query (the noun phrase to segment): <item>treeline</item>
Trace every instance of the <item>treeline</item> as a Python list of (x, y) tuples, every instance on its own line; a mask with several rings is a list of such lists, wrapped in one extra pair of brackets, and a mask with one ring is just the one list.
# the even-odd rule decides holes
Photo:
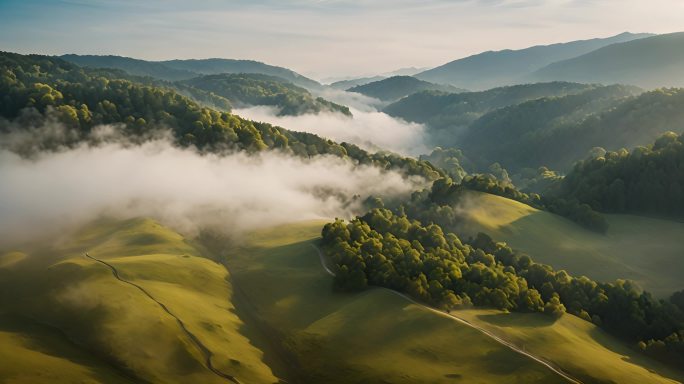
[(579, 162), (563, 181), (561, 187), (561, 196), (571, 196), (601, 212), (650, 214), (680, 218), (684, 216), (684, 136), (670, 132), (661, 136), (651, 147), (638, 147), (630, 152), (624, 149), (614, 152), (607, 152), (602, 155)]
[(351, 116), (349, 108), (334, 103), (319, 97), (315, 97), (307, 90), (277, 77), (260, 74), (222, 74), (201, 76), (180, 82), (180, 84), (188, 85), (197, 88), (225, 97), (237, 106), (267, 105), (277, 107), (280, 115), (297, 115), (309, 113), (335, 112)]
[(231, 114), (202, 106), (171, 89), (134, 81), (120, 77), (122, 72), (82, 68), (54, 57), (0, 53), (0, 116), (22, 127), (36, 126), (55, 117), (70, 133), (63, 142), (45, 144), (64, 146), (75, 145), (89, 136), (95, 126), (103, 124), (117, 124), (123, 126), (123, 133), (130, 137), (146, 137), (150, 132), (161, 128), (170, 130), (179, 146), (193, 146), (202, 151), (238, 150), (252, 152), (273, 149), (304, 157), (328, 154), (348, 158), (357, 163), (375, 165), (385, 169), (395, 169), (411, 175), (420, 175), (431, 181), (443, 176), (443, 172), (427, 162), (387, 153), (369, 153), (352, 144), (339, 144), (308, 133), (290, 131), (264, 123), (255, 123)]
[(604, 216), (594, 210), (587, 204), (583, 204), (573, 198), (562, 198), (551, 196), (544, 196), (534, 193), (527, 194), (516, 189), (512, 184), (504, 182), (490, 174), (477, 174), (465, 176), (459, 183), (447, 177), (435, 180), (430, 189), (413, 193), (411, 200), (403, 204), (403, 209), (412, 217), (417, 218), (423, 222), (434, 222), (449, 228), (455, 228), (460, 224), (461, 216), (459, 205), (465, 191), (478, 191), (500, 196), (526, 204), (538, 209), (545, 210), (567, 218), (590, 230), (604, 234), (608, 228), (608, 223)]
[(599, 283), (584, 277), (574, 277), (562, 270), (557, 271), (547, 265), (536, 263), (528, 256), (517, 252), (481, 233), (467, 244), (453, 233), (445, 233), (438, 224), (424, 225), (400, 213), (395, 214), (386, 209), (373, 209), (365, 215), (348, 222), (339, 219), (325, 225), (322, 231), (322, 245), (326, 255), (332, 260), (336, 274), (334, 281), (335, 287), (344, 290), (361, 290), (370, 285), (384, 287), (406, 293), (419, 300), (444, 309), (448, 309), (471, 304), (511, 311), (542, 312), (557, 317), (567, 312), (593, 323), (622, 338), (637, 343), (646, 350), (663, 346), (668, 358), (684, 363), (684, 312), (676, 305), (667, 301), (654, 299), (649, 293), (638, 291), (630, 282), (619, 280), (613, 283)]

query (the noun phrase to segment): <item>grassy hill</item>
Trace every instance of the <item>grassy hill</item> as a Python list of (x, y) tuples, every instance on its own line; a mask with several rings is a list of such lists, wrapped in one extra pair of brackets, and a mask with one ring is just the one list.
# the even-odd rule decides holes
[(388, 78), (360, 85), (347, 89), (347, 91), (358, 93), (384, 101), (394, 101), (415, 93), (429, 90), (434, 91), (438, 91), (450, 93), (458, 93), (465, 92), (465, 90), (448, 85), (436, 84), (420, 80), (410, 76), (394, 76)]
[(307, 90), (280, 78), (261, 74), (220, 74), (200, 76), (181, 82), (186, 85), (216, 94), (229, 100), (234, 105), (240, 107), (256, 105), (263, 105), (274, 106), (280, 109), (280, 115), (297, 115), (306, 113), (337, 112), (350, 116), (351, 114), (348, 108), (314, 96)]
[(525, 76), (534, 71), (555, 62), (573, 58), (612, 44), (645, 38), (653, 35), (647, 34), (638, 34), (624, 33), (612, 37), (606, 38), (576, 41), (542, 46), (536, 46), (519, 50), (490, 51), (456, 60), (438, 67), (420, 73), (414, 76), (423, 80), (476, 90), (481, 90), (506, 85), (522, 83)]
[[(246, 382), (272, 383), (278, 381), (262, 360), (262, 354), (242, 333), (243, 322), (235, 315), (231, 298), (233, 293), (227, 270), (221, 265), (204, 257), (207, 253), (181, 236), (151, 220), (138, 219), (121, 222), (101, 221), (94, 223), (55, 246), (39, 247), (27, 246), (25, 253), (9, 252), (0, 255), (0, 320), (0, 337), (11, 344), (3, 344), (2, 379), (11, 382), (33, 382), (55, 376), (55, 382), (75, 382), (70, 379), (115, 382), (128, 378), (136, 382), (186, 382), (225, 383), (226, 379), (211, 372), (198, 342), (210, 351), (213, 368)], [(117, 269), (120, 277), (141, 287), (166, 308), (144, 294), (140, 289), (116, 279), (108, 267), (82, 255), (85, 251)], [(33, 357), (45, 362), (46, 368), (23, 369)], [(184, 332), (176, 319), (166, 309), (183, 321), (186, 328), (196, 339)]]
[[(247, 237), (243, 245), (229, 250), (225, 258), (237, 291), (237, 307), (241, 316), (260, 326), (261, 331), (269, 335), (270, 349), (264, 348), (266, 358), (281, 360), (281, 370), (274, 368), (275, 373), (282, 372), (290, 382), (361, 383), (379, 382), (390, 383), (414, 383), (419, 382), (442, 383), (474, 382), (483, 383), (564, 383), (564, 379), (542, 366), (504, 347), (477, 331), (411, 303), (387, 290), (375, 289), (357, 294), (336, 293), (332, 291), (332, 279), (321, 267), (317, 251), (310, 245), (318, 239), (323, 222), (307, 222), (262, 230)], [(282, 343), (272, 344), (275, 337), (283, 339)]]
[(538, 70), (527, 78), (532, 81), (544, 81), (557, 80), (608, 84), (613, 83), (631, 84), (646, 88), (684, 86), (684, 32), (679, 32), (610, 45), (578, 57), (556, 62)]
[(513, 248), (529, 253), (535, 261), (548, 264), (558, 269), (565, 269), (573, 275), (585, 275), (598, 281), (612, 281), (616, 279), (630, 279), (657, 296), (664, 297), (684, 288), (681, 274), (684, 269), (684, 245), (679, 239), (684, 233), (684, 223), (627, 215), (605, 215), (609, 223), (607, 235), (598, 234), (585, 229), (562, 217), (530, 207), (524, 204), (498, 196), (472, 192), (463, 204), (466, 220), (458, 233), (474, 234), (480, 231), (488, 233), (498, 240), (505, 241)]

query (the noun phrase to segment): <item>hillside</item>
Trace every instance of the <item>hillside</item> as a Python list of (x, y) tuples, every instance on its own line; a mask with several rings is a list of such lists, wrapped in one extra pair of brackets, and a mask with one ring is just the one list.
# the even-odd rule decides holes
[[(288, 336), (288, 340), (283, 349), (273, 350), (271, 356), (295, 356), (283, 369), (301, 367), (301, 382), (373, 382), (380, 380), (390, 383), (475, 381), (483, 383), (515, 382), (536, 383), (567, 382), (540, 364), (513, 352), (484, 334), (457, 321), (443, 313), (430, 311), (386, 290), (373, 289), (359, 293), (336, 293), (331, 290), (331, 277), (327, 275), (312, 244), (318, 237), (321, 223), (312, 222), (289, 225), (258, 231), (249, 236), (245, 245), (229, 250), (226, 259), (235, 283), (244, 294), (238, 299), (248, 301), (237, 307), (249, 312), (267, 331)], [(542, 315), (522, 314), (511, 320), (505, 337), (515, 336), (514, 332), (525, 332), (530, 339), (519, 343), (527, 350), (534, 339), (544, 359), (587, 382), (660, 383), (674, 382), (656, 373), (673, 374), (658, 364), (638, 356), (633, 351), (589, 323), (568, 315), (554, 323)], [(475, 318), (471, 323), (487, 327), (486, 321)], [(506, 316), (501, 312), (494, 311), (498, 318)], [(364, 327), (355, 326), (362, 320)], [(629, 361), (639, 361), (640, 366)]]
[(438, 91), (450, 93), (459, 93), (466, 90), (447, 85), (435, 84), (420, 80), (410, 76), (395, 76), (389, 78), (360, 85), (347, 89), (347, 91), (358, 93), (384, 101), (394, 101), (415, 93), (425, 91)]
[(435, 143), (453, 143), (455, 136), (467, 126), (487, 112), (500, 108), (544, 97), (556, 97), (575, 94), (594, 88), (594, 86), (574, 83), (553, 82), (502, 87), (480, 92), (467, 92), (455, 94), (445, 94), (441, 92), (432, 92), (428, 91), (414, 94), (387, 106), (384, 110), (389, 115), (413, 122), (426, 124), (433, 135), (444, 133), (435, 138)]
[[(638, 34), (624, 33), (613, 37), (578, 41), (541, 46), (536, 46), (519, 50), (489, 51), (457, 60), (415, 75), (418, 79), (444, 84), (451, 84), (455, 86), (475, 90), (480, 90), (507, 85), (524, 83), (523, 78), (532, 72), (552, 63), (559, 61), (573, 58), (612, 44), (641, 39), (653, 35), (647, 34)], [(568, 79), (548, 77), (548, 81)]]
[(119, 69), (136, 76), (145, 76), (168, 81), (175, 81), (189, 79), (198, 75), (191, 71), (176, 69), (172, 68), (160, 63), (119, 56), (109, 55), (105, 56), (91, 55), (81, 55), (69, 54), (60, 56), (60, 58), (67, 61), (83, 67), (98, 68), (106, 68)]
[(530, 81), (544, 81), (557, 80), (607, 84), (616, 83), (631, 84), (646, 88), (684, 86), (684, 32), (656, 36), (607, 46), (581, 56), (553, 63), (532, 73), (526, 78)]
[[(532, 100), (488, 112), (476, 120), (460, 135), (454, 137), (450, 143), (459, 146), (470, 160), (476, 162), (482, 170), (496, 161), (509, 171), (516, 172), (524, 168), (537, 168), (541, 166), (548, 166), (554, 169), (567, 170), (572, 166), (572, 162), (585, 156), (593, 146), (614, 146), (611, 140), (621, 134), (628, 137), (628, 126), (613, 124), (606, 121), (601, 127), (600, 134), (595, 130), (581, 128), (591, 116), (598, 116), (618, 108), (625, 102), (637, 104), (634, 99), (642, 91), (634, 87), (616, 85), (614, 86), (596, 86), (580, 93)], [(630, 138), (625, 137), (628, 144), (632, 144), (648, 131), (656, 131), (655, 125), (638, 129), (639, 133), (633, 133)], [(562, 133), (573, 136), (574, 142), (566, 140), (553, 142), (549, 138)]]
[(201, 75), (207, 75), (227, 73), (252, 73), (279, 77), (305, 88), (310, 89), (320, 89), (320, 84), (293, 71), (285, 68), (269, 65), (261, 62), (250, 60), (218, 59), (201, 59), (158, 61), (149, 61), (113, 55), (100, 56), (96, 55), (78, 55), (70, 54), (59, 57), (65, 60), (83, 67), (120, 69), (137, 76), (145, 76), (168, 81), (186, 80)]
[(630, 279), (659, 297), (667, 297), (674, 292), (684, 288), (679, 272), (684, 270), (684, 261), (680, 256), (684, 251), (684, 246), (678, 239), (684, 231), (684, 224), (670, 221), (625, 215), (605, 215), (609, 223), (608, 233), (604, 235), (586, 230), (564, 218), (503, 197), (473, 192), (470, 197), (461, 203), (466, 217), (456, 231), (465, 235), (473, 235), (481, 231), (505, 242), (512, 247), (526, 252), (536, 261), (549, 264), (558, 269), (564, 269), (575, 275), (584, 275), (599, 281), (612, 281), (616, 279)]
[(565, 198), (573, 198), (589, 205), (594, 209), (605, 212), (650, 215), (681, 220), (684, 216), (684, 136), (670, 132), (658, 138), (650, 147), (638, 147), (632, 151), (622, 150), (615, 152), (608, 152), (599, 157), (587, 159), (576, 164), (572, 171), (560, 183), (558, 194)]
[[(232, 300), (233, 292), (228, 271), (221, 265), (207, 259), (207, 251), (169, 229), (147, 218), (122, 221), (99, 220), (66, 237), (57, 247), (44, 242), (19, 247), (22, 257), (16, 257), (18, 251), (2, 253), (0, 267), (1, 337), (12, 342), (3, 346), (2, 380), (23, 383), (42, 381), (50, 373), (59, 383), (90, 378), (115, 382), (180, 382), (226, 383), (226, 379), (217, 373), (234, 377), (243, 382), (276, 382), (271, 370), (264, 362), (262, 354), (243, 333), (244, 324), (235, 314)], [(37, 366), (36, 362), (46, 362), (47, 367)], [(32, 369), (24, 369), (31, 362)]]
[(252, 60), (239, 60), (231, 59), (211, 58), (209, 59), (197, 59), (160, 61), (160, 63), (170, 68), (207, 75), (227, 73), (254, 73), (278, 77), (310, 90), (320, 89), (321, 85), (315, 81), (286, 68), (275, 66)]
[(183, 81), (182, 83), (227, 98), (235, 107), (244, 107), (258, 105), (264, 105), (278, 107), (280, 115), (297, 115), (309, 113), (335, 112), (350, 116), (352, 115), (348, 108), (328, 101), (322, 98), (316, 98), (307, 90), (278, 77), (259, 74), (220, 74), (202, 76)]

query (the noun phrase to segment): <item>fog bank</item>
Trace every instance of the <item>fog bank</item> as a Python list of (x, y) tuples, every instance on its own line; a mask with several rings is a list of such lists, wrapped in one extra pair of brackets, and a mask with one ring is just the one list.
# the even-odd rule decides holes
[(391, 197), (403, 196), (425, 182), (419, 178), (404, 179), (399, 173), (382, 171), (376, 167), (356, 166), (343, 159), (330, 156), (303, 159), (272, 152), (252, 156), (241, 153), (225, 155), (202, 155), (193, 150), (173, 147), (167, 140), (154, 140), (141, 145), (101, 144), (96, 146), (86, 145), (60, 152), (42, 152), (28, 160), (7, 149), (0, 149), (0, 240), (11, 238), (16, 239), (43, 231), (86, 222), (104, 214), (120, 218), (150, 216), (189, 235), (206, 226), (233, 232), (300, 220), (351, 216), (368, 195)]
[(404, 155), (415, 156), (430, 152), (424, 142), (425, 132), (425, 127), (420, 124), (406, 122), (392, 117), (382, 112), (350, 108), (353, 118), (336, 113), (307, 114), (298, 116), (278, 116), (275, 108), (263, 106), (241, 109), (237, 109), (232, 112), (247, 119), (270, 123), (294, 131), (303, 131), (315, 134), (339, 142), (350, 142), (372, 151), (380, 149), (389, 150)]

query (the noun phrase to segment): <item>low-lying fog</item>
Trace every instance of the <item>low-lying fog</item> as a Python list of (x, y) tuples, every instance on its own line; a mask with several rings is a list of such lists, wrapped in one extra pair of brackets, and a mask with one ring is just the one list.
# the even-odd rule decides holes
[[(80, 224), (104, 214), (122, 218), (140, 216), (153, 217), (186, 233), (192, 233), (205, 225), (232, 231), (249, 229), (292, 221), (319, 218), (348, 217), (368, 195), (397, 196), (406, 194), (424, 183), (420, 178), (405, 179), (399, 173), (382, 171), (376, 167), (356, 166), (340, 158), (329, 156), (304, 159), (272, 152), (252, 156), (242, 153), (202, 155), (191, 149), (179, 149), (163, 138), (137, 145), (115, 143), (85, 144), (73, 149), (50, 152), (41, 152), (29, 159), (21, 157), (5, 146), (0, 151), (0, 240), (15, 239), (51, 228), (64, 228), (68, 225)], [(11, 142), (6, 136), (2, 141)]]

